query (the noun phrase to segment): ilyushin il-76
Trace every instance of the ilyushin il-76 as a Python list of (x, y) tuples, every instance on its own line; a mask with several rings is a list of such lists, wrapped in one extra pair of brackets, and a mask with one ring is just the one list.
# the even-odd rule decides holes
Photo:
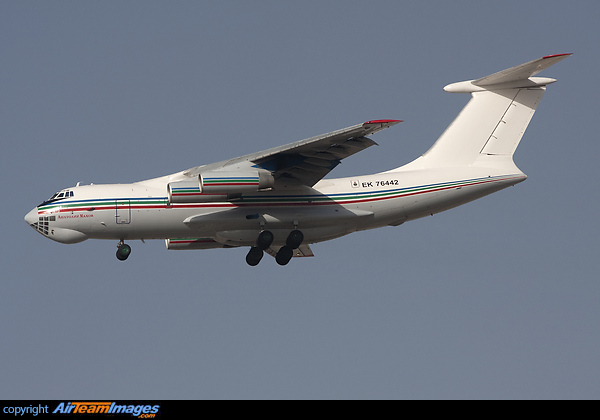
[(372, 120), (333, 132), (229, 160), (195, 167), (170, 175), (128, 184), (80, 185), (61, 190), (25, 215), (26, 222), (45, 237), (61, 243), (72, 244), (89, 239), (118, 240), (116, 257), (124, 261), (131, 255), (131, 247), (125, 241), (163, 239), (170, 250), (249, 247), (246, 262), (253, 267), (260, 262), (265, 252), (275, 257), (278, 264), (285, 265), (294, 257), (314, 256), (309, 244), (326, 241), (358, 231), (398, 225), (461, 205), (524, 181), (528, 177), (514, 164), (513, 155), (548, 85), (557, 80), (535, 75), (570, 55), (557, 53), (478, 79), (450, 84), (443, 89), (448, 92), (471, 94), (471, 98), (462, 111), (427, 152), (404, 166), (370, 175), (333, 179), (323, 178), (344, 159), (375, 144), (370, 136), (402, 121), (389, 119)]

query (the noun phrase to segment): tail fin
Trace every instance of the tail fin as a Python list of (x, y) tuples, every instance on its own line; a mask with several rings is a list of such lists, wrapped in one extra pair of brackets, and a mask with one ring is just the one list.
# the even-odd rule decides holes
[(450, 84), (443, 90), (455, 93), (471, 93), (472, 98), (457, 117), (429, 150), (412, 164), (419, 167), (433, 167), (462, 166), (474, 164), (480, 156), (494, 155), (507, 157), (512, 163), (512, 157), (545, 91), (547, 85), (557, 80), (533, 76), (539, 72), (565, 58), (571, 54), (559, 54), (545, 57), (475, 80)]

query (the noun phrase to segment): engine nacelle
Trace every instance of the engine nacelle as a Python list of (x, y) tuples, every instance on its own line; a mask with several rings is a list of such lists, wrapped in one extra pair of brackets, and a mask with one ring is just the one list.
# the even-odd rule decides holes
[(274, 178), (270, 172), (262, 170), (249, 170), (245, 171), (217, 171), (202, 173), (200, 175), (200, 188), (203, 193), (222, 194), (228, 194), (239, 195), (243, 193), (249, 193), (272, 188), (274, 185)]
[(188, 180), (169, 183), (167, 187), (169, 203), (198, 203), (226, 201), (240, 196), (244, 193), (251, 193), (272, 188), (274, 185), (274, 178), (270, 172), (262, 170), (251, 170), (247, 171), (217, 171), (201, 173), (198, 178), (192, 178)]
[(228, 194), (208, 194), (201, 191), (199, 182), (199, 178), (193, 178), (189, 180), (169, 183), (167, 187), (168, 193), (168, 199), (170, 203), (197, 203), (212, 202), (227, 201), (229, 197)]

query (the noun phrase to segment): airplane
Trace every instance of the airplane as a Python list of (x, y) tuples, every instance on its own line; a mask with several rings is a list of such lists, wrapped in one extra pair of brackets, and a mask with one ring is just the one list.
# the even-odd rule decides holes
[(572, 54), (557, 54), (547, 56), (477, 79), (449, 84), (443, 89), (449, 93), (471, 93), (471, 98), (461, 112), (426, 153), (404, 166), (370, 175), (331, 179), (323, 178), (344, 159), (377, 143), (367, 137), (402, 121), (389, 119), (374, 120), (282, 146), (228, 160), (191, 168), (171, 175), (127, 184), (81, 185), (59, 191), (25, 215), (25, 222), (44, 236), (59, 243), (74, 244), (89, 239), (118, 240), (116, 257), (123, 262), (131, 255), (131, 247), (124, 241), (164, 239), (168, 250), (250, 247), (245, 261), (251, 266), (257, 266), (265, 253), (275, 257), (277, 264), (286, 265), (294, 257), (314, 256), (309, 245), (340, 237), (358, 231), (401, 224), (450, 209), (524, 181), (528, 177), (514, 164), (513, 155), (548, 85), (557, 80), (535, 75)]

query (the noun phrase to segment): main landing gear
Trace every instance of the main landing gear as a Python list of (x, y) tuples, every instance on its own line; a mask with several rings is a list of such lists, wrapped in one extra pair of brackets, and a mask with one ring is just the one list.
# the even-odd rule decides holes
[(274, 236), (272, 232), (265, 230), (260, 233), (256, 241), (256, 245), (252, 247), (246, 257), (246, 262), (251, 266), (256, 266), (261, 260), (264, 254), (264, 250), (268, 249), (274, 240)]
[(118, 248), (116, 254), (117, 259), (121, 261), (125, 261), (129, 256), (131, 252), (131, 247), (127, 244), (125, 244), (122, 239), (118, 244)]
[[(295, 229), (287, 236), (286, 243), (277, 253), (275, 259), (279, 265), (287, 265), (293, 256), (293, 250), (298, 248), (301, 244), (304, 238), (303, 233), (299, 230)], [(265, 230), (260, 233), (257, 240), (256, 245), (251, 248), (246, 257), (246, 262), (252, 266), (256, 266), (261, 260), (264, 254), (264, 250), (268, 249), (272, 244), (274, 237), (272, 232)]]
[(300, 230), (294, 229), (288, 236), (286, 240), (286, 245), (280, 248), (275, 257), (277, 263), (282, 266), (288, 264), (293, 256), (293, 250), (298, 248), (301, 244), (304, 238), (303, 234)]

